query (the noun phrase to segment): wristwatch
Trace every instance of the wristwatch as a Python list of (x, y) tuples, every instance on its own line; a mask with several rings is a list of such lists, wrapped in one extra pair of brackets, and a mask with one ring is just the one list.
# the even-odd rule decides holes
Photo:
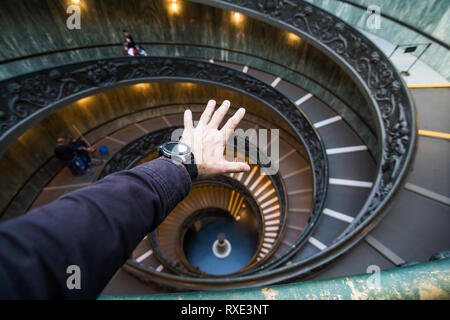
[(164, 157), (169, 158), (183, 165), (187, 170), (190, 176), (192, 181), (196, 179), (198, 175), (198, 170), (195, 161), (193, 153), (192, 154), (191, 149), (187, 144), (177, 141), (169, 141), (159, 146), (158, 149), (159, 155)]

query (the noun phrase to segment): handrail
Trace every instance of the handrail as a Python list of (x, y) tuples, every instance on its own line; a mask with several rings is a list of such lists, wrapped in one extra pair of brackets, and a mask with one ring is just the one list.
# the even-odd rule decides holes
[(137, 295), (123, 295), (119, 296), (109, 295), (101, 295), (98, 300), (228, 300), (232, 299), (245, 300), (351, 300), (417, 300), (450, 299), (450, 259), (445, 259), (418, 264), (406, 267), (399, 267), (387, 270), (383, 270), (377, 274), (362, 274), (336, 278), (327, 280), (317, 280), (305, 282), (298, 282), (285, 285), (279, 285), (263, 288), (257, 288), (211, 292), (197, 292)]

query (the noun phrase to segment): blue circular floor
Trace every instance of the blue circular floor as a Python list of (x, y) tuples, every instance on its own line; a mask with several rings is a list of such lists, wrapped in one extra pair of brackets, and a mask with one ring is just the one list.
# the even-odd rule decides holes
[[(187, 259), (192, 266), (197, 267), (204, 272), (215, 275), (224, 275), (239, 271), (243, 267), (248, 263), (256, 251), (257, 245), (257, 234), (243, 225), (236, 221), (216, 221), (203, 226), (199, 232), (189, 230), (184, 239), (184, 251)], [(232, 249), (230, 255), (225, 258), (217, 258), (212, 252), (213, 243), (217, 240), (217, 235), (221, 232), (225, 233), (226, 239), (230, 242)]]

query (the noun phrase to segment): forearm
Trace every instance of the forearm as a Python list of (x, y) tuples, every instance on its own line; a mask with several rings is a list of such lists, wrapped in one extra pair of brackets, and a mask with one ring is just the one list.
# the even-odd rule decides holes
[[(94, 298), (98, 295), (118, 268), (124, 263), (141, 239), (159, 225), (165, 217), (189, 192), (191, 185), (190, 178), (186, 170), (167, 159), (158, 159), (133, 169), (111, 175), (88, 187), (71, 193), (48, 205), (35, 210), (22, 217), (0, 225), (0, 260), (0, 282), (9, 283), (10, 289), (0, 288), (1, 298), (15, 298), (7, 295), (8, 291), (15, 294), (17, 298), (65, 298), (69, 297)], [(68, 290), (66, 286), (66, 268), (70, 265), (78, 265), (81, 270), (81, 290)]]

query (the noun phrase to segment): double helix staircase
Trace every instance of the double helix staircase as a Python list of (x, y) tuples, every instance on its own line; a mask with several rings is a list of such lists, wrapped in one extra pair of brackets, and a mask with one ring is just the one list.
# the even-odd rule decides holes
[[(261, 69), (248, 63), (236, 61), (224, 54), (223, 59), (189, 56), (180, 58), (162, 57), (106, 59), (97, 63), (85, 62), (75, 66), (58, 67), (50, 75), (42, 71), (44, 81), (52, 81), (62, 74), (71, 76), (68, 89), (46, 101), (49, 109), (55, 107), (65, 99), (78, 99), (110, 88), (148, 82), (180, 82), (221, 87), (256, 100), (261, 104), (249, 111), (239, 127), (243, 129), (279, 129), (279, 157), (275, 160), (279, 169), (275, 175), (268, 175), (263, 167), (247, 159), (252, 168), (249, 172), (220, 176), (217, 180), (197, 181), (188, 196), (170, 214), (160, 227), (141, 241), (127, 262), (105, 289), (104, 293), (148, 293), (181, 290), (214, 290), (260, 286), (300, 280), (341, 268), (347, 273), (372, 263), (372, 259), (386, 267), (399, 266), (408, 261), (411, 250), (404, 260), (387, 247), (396, 243), (392, 237), (382, 238), (387, 234), (401, 234), (400, 230), (392, 231), (393, 225), (408, 225), (409, 197), (403, 185), (413, 162), (417, 131), (413, 103), (404, 83), (386, 57), (368, 40), (351, 27), (327, 13), (302, 1), (294, 8), (283, 2), (269, 7), (266, 2), (210, 1), (214, 5), (237, 10), (291, 31), (312, 42), (352, 76), (366, 98), (367, 106), (358, 111), (370, 109), (370, 117), (350, 108), (341, 111), (298, 83), (284, 79), (287, 68), (279, 72)], [(243, 211), (251, 209), (259, 221), (258, 244), (253, 258), (238, 272), (221, 276), (206, 274), (191, 267), (184, 257), (182, 234), (188, 220), (195, 213), (208, 208), (217, 208), (227, 212), (237, 223)], [(41, 192), (30, 208), (41, 206), (63, 194), (92, 183), (107, 174), (132, 167), (144, 160), (151, 160), (156, 144), (168, 138), (167, 132), (183, 125), (183, 109), (166, 101), (160, 110), (95, 140), (94, 146), (108, 145), (111, 153), (105, 163), (81, 178), (70, 177), (67, 170), (60, 171)], [(430, 212), (442, 226), (449, 220), (441, 214), (448, 208), (448, 197), (437, 197), (428, 193), (426, 197), (440, 202)], [(16, 84), (28, 83), (19, 77), (0, 84), (1, 88), (10, 90), (9, 104), (19, 102)], [(24, 115), (17, 126), (8, 127), (9, 123), (5, 122), (4, 142), (24, 122), (32, 122), (39, 110), (33, 110), (32, 116)], [(442, 246), (427, 244), (426, 248), (441, 249), (450, 244), (438, 231)], [(381, 220), (387, 213), (396, 223), (386, 226)], [(90, 70), (97, 70), (103, 77), (89, 79)], [(419, 189), (407, 183), (407, 190), (423, 195)], [(367, 143), (367, 129), (376, 139), (375, 143)], [(207, 103), (203, 101), (183, 101), (199, 107)], [(275, 113), (284, 121), (267, 116), (267, 109)], [(419, 150), (433, 143), (420, 139)], [(267, 155), (274, 141), (270, 141), (267, 150), (258, 150)], [(413, 198), (411, 202), (425, 206), (421, 199)], [(382, 226), (373, 235), (368, 233), (378, 225)], [(399, 192), (402, 203), (393, 201)], [(391, 239), (383, 244), (379, 239)], [(194, 119), (200, 115), (197, 108)], [(422, 164), (420, 172), (426, 172)], [(361, 124), (361, 131), (355, 124)], [(390, 209), (393, 202), (395, 210)]]

